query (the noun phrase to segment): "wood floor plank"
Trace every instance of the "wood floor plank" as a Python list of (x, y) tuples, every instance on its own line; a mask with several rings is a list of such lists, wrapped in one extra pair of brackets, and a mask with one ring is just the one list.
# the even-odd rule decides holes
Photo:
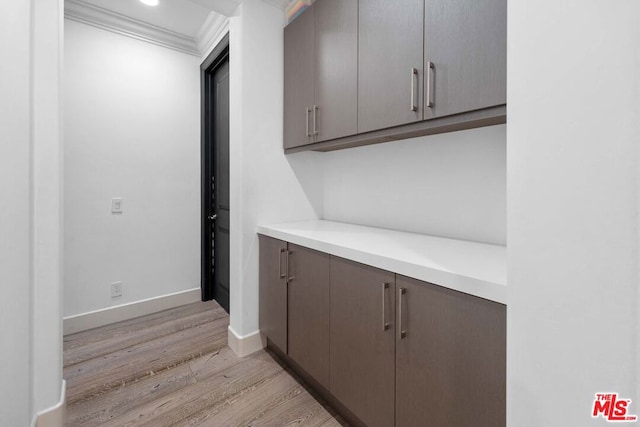
[(180, 390), (191, 384), (196, 384), (196, 379), (187, 363), (153, 376), (150, 376), (138, 381), (122, 386), (114, 388), (109, 392), (90, 399), (80, 400), (67, 406), (67, 425), (88, 427), (99, 426), (128, 412), (135, 410), (135, 408)]
[[(279, 388), (272, 383), (266, 386), (261, 384), (255, 384), (255, 387), (248, 388), (222, 404), (218, 403), (175, 424), (177, 426), (202, 426), (233, 425), (237, 424), (225, 424), (230, 421), (224, 417), (227, 410), (231, 413), (231, 418), (239, 425), (248, 426), (291, 426), (295, 425), (336, 427), (348, 425), (329, 408), (325, 408), (307, 389), (308, 385), (297, 383), (297, 377), (285, 367), (282, 379), (284, 386)], [(269, 356), (270, 362), (282, 367), (278, 361), (270, 353), (260, 352)], [(267, 403), (261, 404), (255, 395), (260, 397), (271, 396)], [(280, 399), (276, 396), (280, 392), (284, 393), (284, 398)]]
[(224, 318), (210, 324), (202, 325), (138, 344), (125, 349), (106, 353), (85, 362), (74, 365), (64, 369), (65, 378), (69, 380), (73, 380), (78, 377), (93, 375), (97, 367), (110, 366), (120, 363), (119, 361), (129, 362), (129, 359), (144, 359), (149, 353), (153, 353), (152, 359), (166, 353), (168, 346), (174, 347), (178, 346), (185, 341), (196, 341), (204, 336), (210, 335), (214, 335), (223, 331), (227, 324)]
[(139, 317), (64, 336), (63, 341), (63, 348), (65, 352), (78, 346), (82, 346), (112, 338), (119, 335), (129, 334), (134, 332), (143, 330), (152, 324), (169, 322), (174, 320), (183, 318), (191, 315), (210, 311), (214, 311), (223, 315), (225, 314), (224, 310), (214, 301), (208, 301), (206, 302), (197, 302), (173, 308), (144, 316)]
[(64, 352), (64, 367), (67, 368), (72, 365), (86, 361), (99, 356), (159, 338), (168, 335), (201, 325), (225, 317), (224, 311), (214, 310), (207, 311), (193, 314), (189, 316), (176, 319), (172, 319), (164, 322), (150, 323), (145, 327), (140, 330), (130, 330), (125, 333), (119, 333), (107, 339), (89, 343), (85, 345), (78, 345)]
[[(328, 420), (330, 416), (318, 402), (312, 399), (302, 386), (295, 381), (285, 370), (277, 375), (244, 390), (221, 404), (209, 408), (176, 425), (212, 427), (219, 426), (276, 426), (297, 425), (301, 419), (305, 419), (305, 426), (317, 426)], [(300, 411), (296, 411), (293, 404), (301, 395), (305, 395), (314, 402), (300, 400), (304, 404), (301, 412), (305, 413), (305, 416), (300, 417)]]
[(230, 348), (225, 347), (218, 351), (205, 355), (190, 362), (124, 386), (114, 388), (111, 392), (89, 399), (77, 401), (67, 407), (67, 419), (69, 425), (78, 426), (98, 426), (134, 410), (139, 407), (183, 389), (187, 386), (210, 377), (244, 361), (236, 356)]
[(224, 318), (212, 322), (182, 331), (80, 363), (64, 370), (64, 375), (67, 380), (67, 397), (69, 404), (83, 397), (99, 394), (120, 384), (125, 384), (217, 350), (226, 346), (228, 319)]
[(349, 427), (349, 424), (344, 421), (340, 421), (337, 419), (333, 418), (328, 420), (323, 424), (322, 423), (321, 427), (339, 427), (337, 426)]
[[(249, 425), (256, 426), (273, 426), (277, 425), (284, 426), (293, 426), (302, 425), (306, 427), (320, 427), (330, 420), (334, 420), (330, 413), (309, 394), (302, 389), (299, 394), (293, 395), (292, 399), (283, 400), (277, 405), (267, 408), (258, 416), (250, 421)], [(339, 426), (340, 424), (334, 424)]]
[(270, 378), (284, 373), (281, 367), (275, 364), (262, 354), (245, 358), (239, 363), (185, 388), (179, 392), (157, 399), (105, 424), (104, 427), (131, 426), (151, 426), (156, 427), (171, 426), (184, 419), (205, 409), (213, 407), (259, 383), (263, 382)]
[(284, 370), (280, 370), (277, 374), (263, 381), (250, 386), (230, 398), (210, 406), (174, 424), (178, 426), (252, 426), (251, 421), (255, 419), (268, 410), (270, 406), (291, 398), (302, 392), (302, 388), (296, 382), (292, 383), (292, 379)]
[(285, 426), (334, 427), (346, 424), (329, 408), (324, 406), (290, 370), (279, 364), (272, 354), (262, 351), (240, 359), (227, 346), (228, 317), (216, 302), (194, 304), (65, 337), (65, 363), (64, 376), (67, 381), (67, 426), (74, 427), (104, 426), (108, 427), (139, 426)]
[(202, 381), (234, 366), (241, 363), (250, 362), (255, 358), (263, 358), (258, 354), (254, 354), (247, 358), (239, 358), (227, 345), (220, 350), (205, 356), (194, 359), (188, 362), (189, 366), (197, 381)]

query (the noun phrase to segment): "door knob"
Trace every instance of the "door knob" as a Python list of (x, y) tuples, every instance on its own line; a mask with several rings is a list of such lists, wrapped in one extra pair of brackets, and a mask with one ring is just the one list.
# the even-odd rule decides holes
[(216, 220), (217, 218), (217, 214), (214, 214), (210, 216), (207, 218), (211, 220)]

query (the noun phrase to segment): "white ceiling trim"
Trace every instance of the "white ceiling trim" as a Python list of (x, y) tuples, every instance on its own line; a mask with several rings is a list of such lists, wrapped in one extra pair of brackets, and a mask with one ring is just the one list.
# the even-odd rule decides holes
[(150, 24), (126, 16), (103, 8), (76, 0), (65, 0), (65, 18), (82, 23), (164, 47), (200, 57), (201, 53), (196, 39)]
[(210, 51), (214, 46), (214, 45), (223, 35), (229, 31), (229, 18), (220, 14), (215, 12), (210, 12), (205, 21), (199, 30), (196, 36), (197, 47), (201, 53), (203, 55)]

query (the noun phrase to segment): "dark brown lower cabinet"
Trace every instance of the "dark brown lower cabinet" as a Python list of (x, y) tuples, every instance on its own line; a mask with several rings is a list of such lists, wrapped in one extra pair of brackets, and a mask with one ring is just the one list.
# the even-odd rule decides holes
[(287, 242), (260, 235), (259, 241), (259, 324), (261, 333), (282, 351), (286, 353), (287, 349), (287, 286), (286, 271)]
[(395, 343), (395, 274), (336, 257), (331, 257), (331, 372), (330, 393), (369, 427), (388, 427), (394, 425), (394, 365)]
[(421, 426), (452, 427), (504, 427), (506, 423), (506, 309), (504, 305), (267, 237), (260, 236), (260, 327), (271, 343), (315, 381), (343, 408), (348, 420), (355, 416), (368, 427), (408, 427)]
[(396, 279), (397, 314), (396, 355), (396, 427), (422, 426), (475, 427), (501, 427), (506, 425), (506, 307), (501, 304), (398, 275)]
[(303, 369), (324, 387), (329, 389), (330, 368), (329, 364), (330, 320), (330, 295), (329, 278), (330, 255), (292, 244), (289, 245), (288, 323), (288, 347), (287, 354)]

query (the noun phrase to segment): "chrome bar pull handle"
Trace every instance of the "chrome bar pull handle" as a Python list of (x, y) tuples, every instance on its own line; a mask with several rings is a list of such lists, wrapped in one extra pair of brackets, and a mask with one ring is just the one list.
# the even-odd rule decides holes
[(400, 339), (404, 339), (407, 335), (407, 331), (403, 329), (402, 324), (402, 312), (403, 300), (403, 296), (406, 292), (406, 288), (399, 288), (399, 294), (398, 315), (399, 319), (398, 320), (398, 326), (400, 333)]
[(293, 276), (289, 276), (290, 272), (290, 256), (294, 253), (291, 251), (286, 250), (286, 267), (287, 283), (288, 283), (294, 280), (296, 278)]
[(286, 252), (287, 250), (286, 248), (282, 248), (280, 249), (279, 258), (279, 276), (282, 280), (282, 278), (286, 278), (286, 273), (283, 273), (282, 268), (282, 254)]
[(389, 283), (384, 282), (386, 283), (382, 283), (382, 330), (385, 331), (389, 329), (390, 325), (390, 323), (386, 321), (386, 311), (385, 307), (386, 299), (386, 292), (388, 288), (389, 290)]
[(311, 111), (310, 107), (305, 109), (306, 113), (305, 121), (306, 123), (306, 137), (310, 137), (311, 136), (310, 132), (309, 123), (309, 118)]
[(416, 89), (416, 83), (418, 76), (418, 70), (412, 66), (411, 71), (411, 97), (410, 104), (411, 102), (410, 109), (412, 111), (418, 111), (418, 106), (416, 102), (416, 95), (415, 97)]
[(427, 61), (426, 66), (426, 73), (427, 77), (426, 84), (426, 100), (425, 104), (427, 108), (433, 108), (434, 104), (432, 97), (433, 93), (432, 88), (432, 75), (434, 71), (434, 65), (432, 61)]
[(313, 135), (318, 135), (317, 122), (317, 117), (318, 107), (319, 106), (315, 105), (313, 107)]

